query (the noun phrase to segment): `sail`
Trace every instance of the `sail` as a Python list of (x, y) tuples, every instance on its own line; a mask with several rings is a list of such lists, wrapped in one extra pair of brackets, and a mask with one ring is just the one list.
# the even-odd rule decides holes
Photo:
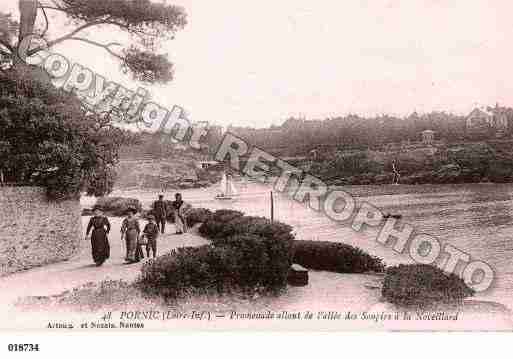
[(232, 178), (231, 176), (227, 176), (226, 173), (223, 173), (220, 185), (220, 192), (216, 197), (216, 198), (225, 199), (231, 199), (232, 197), (233, 196), (238, 194), (236, 189), (233, 183)]
[(220, 194), (225, 195), (227, 194), (227, 180), (226, 175), (227, 174), (223, 173), (220, 186)]
[(229, 195), (236, 195), (238, 194), (233, 182), (234, 181), (230, 181), (232, 180), (228, 181), (227, 188)]

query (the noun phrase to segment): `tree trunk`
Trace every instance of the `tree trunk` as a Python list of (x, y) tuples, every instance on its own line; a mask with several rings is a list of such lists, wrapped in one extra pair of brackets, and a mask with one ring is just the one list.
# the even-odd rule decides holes
[[(32, 34), (34, 30), (37, 13), (37, 0), (19, 0), (20, 23), (19, 27), (19, 31), (18, 44), (28, 35)], [(13, 53), (13, 64), (16, 71), (22, 71), (26, 72), (27, 68), (25, 63), (25, 59), (20, 58), (18, 53)]]
[(26, 36), (33, 33), (36, 19), (37, 15), (37, 0), (19, 0), (20, 21), (19, 42)]
[[(35, 24), (37, 16), (38, 6), (38, 0), (19, 0), (20, 21), (19, 30), (19, 37), (18, 42), (21, 42), (24, 37), (34, 33)], [(50, 82), (50, 78), (46, 72), (40, 68), (32, 65), (28, 65), (25, 61), (25, 59), (20, 58), (16, 52), (13, 56), (13, 61), (14, 69), (20, 77), (20, 80), (24, 78), (35, 79), (39, 80), (39, 81), (48, 83)]]

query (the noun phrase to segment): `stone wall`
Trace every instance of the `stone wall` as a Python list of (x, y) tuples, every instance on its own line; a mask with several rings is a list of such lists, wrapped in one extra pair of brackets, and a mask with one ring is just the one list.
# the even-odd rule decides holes
[(51, 263), (67, 260), (78, 252), (82, 234), (80, 210), (80, 204), (78, 200), (72, 200), (57, 202), (47, 200), (44, 188), (36, 187), (0, 187), (0, 276), (26, 269)]

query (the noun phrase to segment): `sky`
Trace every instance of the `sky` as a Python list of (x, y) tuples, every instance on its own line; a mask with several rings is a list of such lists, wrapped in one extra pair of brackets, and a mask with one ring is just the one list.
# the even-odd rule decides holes
[[(170, 109), (175, 105), (185, 108), (193, 121), (203, 121), (223, 125), (262, 127), (281, 123), (290, 116), (318, 119), (353, 113), (365, 116), (384, 114), (406, 116), (412, 112), (447, 111), (465, 115), (476, 106), (500, 104), (513, 107), (513, 50), (513, 23), (510, 18), (513, 8), (512, 1), (468, 0), (361, 0), (328, 1), (282, 0), (278, 1), (216, 0), (175, 0), (167, 2), (183, 6), (188, 14), (188, 26), (176, 34), (176, 39), (165, 44), (163, 49), (175, 65), (175, 80), (164, 86), (142, 86), (150, 91), (157, 102)], [(141, 86), (120, 72), (117, 62), (102, 50), (77, 42), (66, 42), (57, 49), (60, 53), (133, 90)], [(109, 29), (85, 32), (93, 38), (117, 41), (125, 36)], [(58, 34), (64, 26), (58, 13), (52, 13), (50, 33)], [(0, 10), (17, 13), (17, 0), (1, 0)]]

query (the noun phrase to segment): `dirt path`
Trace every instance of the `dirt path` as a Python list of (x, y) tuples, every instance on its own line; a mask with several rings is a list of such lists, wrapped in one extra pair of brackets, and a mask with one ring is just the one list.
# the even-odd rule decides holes
[[(36, 268), (14, 274), (0, 278), (0, 305), (2, 310), (10, 308), (18, 297), (55, 295), (89, 282), (99, 282), (107, 279), (132, 281), (139, 275), (142, 262), (128, 265), (124, 263), (125, 249), (119, 233), (121, 218), (110, 218), (112, 229), (109, 238), (111, 249), (110, 259), (101, 267), (95, 267), (91, 257), (91, 246), (90, 241), (83, 241), (80, 253), (73, 258), (67, 261)], [(181, 246), (196, 246), (209, 243), (195, 233), (187, 233), (183, 235), (174, 235), (175, 227), (169, 223), (165, 234), (160, 236), (158, 242), (158, 253), (164, 253)], [(83, 222), (87, 223), (89, 217), (83, 217)]]

